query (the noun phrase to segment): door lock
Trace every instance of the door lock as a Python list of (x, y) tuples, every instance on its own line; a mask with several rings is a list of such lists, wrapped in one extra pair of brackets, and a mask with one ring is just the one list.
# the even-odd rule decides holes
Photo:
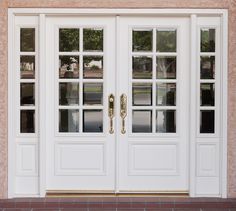
[(120, 97), (120, 115), (122, 120), (122, 124), (121, 133), (124, 134), (126, 133), (125, 126), (125, 119), (127, 115), (127, 98), (125, 94), (122, 94)]
[(109, 133), (112, 134), (114, 133), (113, 119), (114, 117), (114, 101), (115, 99), (113, 94), (110, 94), (108, 97), (108, 104), (109, 108), (108, 115), (110, 119), (110, 128)]

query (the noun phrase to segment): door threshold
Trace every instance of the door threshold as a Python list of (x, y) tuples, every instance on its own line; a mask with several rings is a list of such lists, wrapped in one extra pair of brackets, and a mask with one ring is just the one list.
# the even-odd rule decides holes
[(82, 191), (47, 191), (46, 196), (46, 197), (50, 198), (63, 197), (61, 198), (77, 197), (189, 197), (189, 193), (187, 192), (138, 192), (121, 192), (117, 193), (108, 191)]

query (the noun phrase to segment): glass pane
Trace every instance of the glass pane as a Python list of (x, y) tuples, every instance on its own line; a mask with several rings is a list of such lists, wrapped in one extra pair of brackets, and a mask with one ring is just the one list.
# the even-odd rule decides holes
[(79, 105), (79, 83), (73, 82), (69, 82), (67, 83), (59, 83), (59, 104), (62, 105)]
[(133, 111), (132, 122), (132, 132), (135, 133), (151, 133), (152, 131), (152, 111), (150, 110), (135, 110)]
[(201, 52), (215, 52), (215, 29), (201, 29)]
[(200, 112), (200, 133), (214, 133), (215, 129), (214, 128), (215, 121), (214, 123), (215, 117), (215, 111), (213, 110), (203, 110), (201, 111)]
[(23, 133), (34, 133), (35, 131), (35, 111), (33, 110), (21, 110), (20, 113), (20, 132)]
[(103, 78), (103, 57), (101, 56), (84, 56), (83, 59), (83, 77), (86, 78)]
[(83, 50), (86, 51), (103, 51), (103, 29), (83, 29)]
[(94, 132), (99, 133), (103, 132), (103, 114), (102, 110), (84, 110), (83, 113), (83, 132)]
[(80, 35), (79, 30), (81, 29), (71, 28), (62, 28), (60, 29), (59, 30), (59, 51), (62, 52), (75, 52), (79, 51), (79, 43)]
[(20, 51), (23, 52), (34, 52), (35, 50), (35, 29), (33, 28), (21, 28), (20, 31)]
[(79, 56), (59, 56), (59, 77), (62, 78), (79, 78)]
[(21, 102), (21, 106), (28, 105), (34, 105), (35, 103), (35, 90), (34, 90), (35, 88), (34, 83), (21, 83), (20, 86), (20, 90)]
[(148, 30), (133, 30), (133, 50), (134, 52), (139, 51), (152, 51), (152, 47), (153, 37), (152, 39), (153, 34), (152, 29)]
[(142, 105), (147, 106), (152, 105), (152, 84), (146, 83), (134, 83), (132, 88), (132, 92), (133, 106), (140, 106)]
[(156, 117), (156, 132), (161, 133), (175, 133), (176, 131), (176, 111), (174, 110), (157, 110)]
[(201, 106), (214, 106), (215, 90), (215, 84), (211, 83), (201, 83), (200, 87), (201, 99)]
[(156, 70), (157, 79), (176, 79), (176, 57), (157, 57), (157, 61)]
[(157, 52), (176, 52), (176, 30), (157, 30), (157, 48)]
[(215, 56), (201, 56), (201, 79), (214, 79), (215, 77)]
[(83, 88), (83, 104), (86, 105), (102, 105), (103, 103), (103, 84), (101, 83), (84, 83)]
[(133, 60), (132, 64), (133, 68), (133, 78), (136, 79), (151, 79), (152, 77), (152, 57), (137, 56), (133, 56)]
[(176, 84), (174, 83), (157, 83), (156, 90), (157, 95), (156, 97), (156, 101), (158, 106), (175, 106), (176, 104)]
[(33, 56), (20, 56), (20, 67), (21, 79), (34, 79), (35, 77), (35, 57)]
[(79, 132), (79, 110), (77, 109), (69, 109), (71, 110), (64, 109), (60, 109), (59, 112), (59, 132)]

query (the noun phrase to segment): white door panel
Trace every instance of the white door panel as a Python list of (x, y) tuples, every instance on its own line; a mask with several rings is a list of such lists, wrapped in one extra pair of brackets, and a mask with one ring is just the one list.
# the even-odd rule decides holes
[(125, 124), (126, 126), (126, 133), (121, 135), (121, 123), (119, 123), (118, 133), (119, 173), (119, 191), (154, 191), (158, 192), (167, 191), (188, 191), (188, 138), (189, 116), (188, 118), (189, 104), (188, 100), (189, 94), (189, 44), (189, 22), (188, 18), (140, 18), (136, 17), (122, 18), (121, 16), (120, 21), (119, 44), (118, 57), (120, 66), (119, 75), (119, 83), (122, 84), (117, 91), (119, 96), (124, 92), (127, 96), (127, 103), (128, 111)]
[(101, 190), (114, 191), (115, 185), (115, 135), (109, 133), (108, 102), (107, 98), (110, 93), (114, 93), (115, 89), (114, 79), (115, 61), (115, 18), (91, 17), (49, 17), (47, 20), (46, 30), (47, 58), (47, 115), (47, 190), (81, 190), (88, 191)]
[[(120, 17), (119, 32), (115, 31), (116, 24), (115, 17), (69, 17), (65, 18), (51, 17), (47, 19), (46, 29), (47, 33), (47, 99), (48, 103), (47, 128), (47, 190), (73, 190), (92, 191), (101, 190), (121, 192), (126, 191), (188, 191), (188, 111), (189, 48), (187, 44), (189, 40), (189, 19), (183, 18)], [(110, 122), (108, 98), (110, 94), (115, 94), (115, 117)], [(127, 97), (126, 110), (123, 125), (120, 115), (120, 97), (123, 93)], [(110, 131), (113, 123), (114, 134)], [(116, 40), (118, 44), (116, 54)], [(103, 45), (98, 40), (99, 36)], [(117, 60), (117, 70), (115, 65)]]

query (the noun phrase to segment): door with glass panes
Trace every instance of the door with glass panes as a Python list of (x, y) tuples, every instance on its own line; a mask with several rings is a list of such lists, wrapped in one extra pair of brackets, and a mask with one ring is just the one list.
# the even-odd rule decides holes
[(118, 23), (115, 17), (85, 17), (48, 17), (46, 24), (46, 57), (47, 91), (46, 95), (47, 109), (47, 191), (61, 190), (65, 191), (72, 190), (76, 191), (141, 192), (161, 192), (166, 191), (181, 192), (188, 191), (188, 136), (189, 114), (188, 102), (189, 98), (189, 44), (189, 18), (137, 17), (121, 17)]

